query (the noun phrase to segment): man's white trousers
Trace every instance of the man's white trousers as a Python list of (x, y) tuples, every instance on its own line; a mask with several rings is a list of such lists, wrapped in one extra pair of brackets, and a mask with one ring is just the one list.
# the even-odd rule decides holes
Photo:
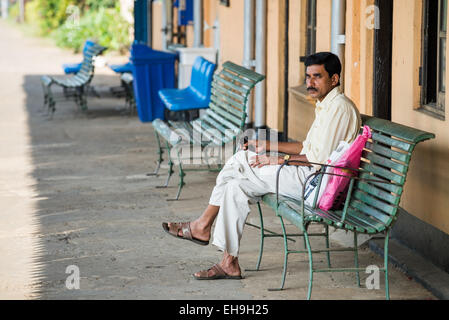
[[(231, 256), (238, 257), (239, 252), (240, 242), (247, 217), (250, 211), (249, 205), (258, 202), (263, 195), (276, 192), (276, 174), (280, 166), (276, 165), (267, 166), (260, 168), (253, 168), (249, 165), (250, 159), (257, 154), (250, 151), (239, 151), (229, 159), (219, 174), (216, 181), (216, 185), (213, 190), (208, 204), (220, 207), (215, 226), (213, 240), (213, 244), (223, 251), (227, 251)], [(281, 170), (279, 188), (280, 194), (292, 198), (301, 199), (303, 187), (307, 177), (315, 172), (314, 167), (286, 166)]]

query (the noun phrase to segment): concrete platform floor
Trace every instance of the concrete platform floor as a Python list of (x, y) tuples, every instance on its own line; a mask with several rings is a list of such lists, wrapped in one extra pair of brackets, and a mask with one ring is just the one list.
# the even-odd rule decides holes
[[(93, 84), (102, 97), (88, 97), (89, 110), (81, 113), (71, 101), (59, 102), (53, 120), (48, 119), (42, 107), (43, 96), (39, 76), (43, 74), (62, 74), (61, 63), (80, 60), (80, 56), (57, 48), (48, 40), (25, 37), (16, 29), (0, 20), (0, 71), (0, 94), (2, 98), (0, 124), (0, 213), (0, 299), (191, 299), (196, 300), (233, 299), (305, 299), (309, 269), (305, 254), (291, 255), (285, 291), (271, 292), (266, 289), (280, 286), (283, 256), (281, 239), (267, 239), (261, 272), (244, 271), (245, 278), (240, 281), (195, 281), (191, 275), (196, 271), (209, 268), (220, 259), (221, 254), (213, 246), (203, 247), (168, 236), (161, 229), (162, 221), (187, 221), (198, 216), (205, 207), (216, 177), (214, 173), (189, 173), (180, 201), (165, 201), (176, 194), (177, 171), (167, 189), (157, 189), (164, 181), (164, 175), (148, 178), (145, 174), (155, 169), (156, 144), (151, 125), (142, 123), (134, 116), (123, 114), (124, 99), (112, 98), (107, 87), (119, 85), (119, 78), (107, 68), (97, 68)], [(361, 274), (361, 289), (356, 286), (354, 274), (316, 274), (312, 298), (318, 300), (384, 299), (384, 282), (381, 274), (380, 289), (367, 290), (364, 283), (369, 274)], [(399, 270), (391, 266), (390, 290), (392, 299), (436, 299), (432, 294)], [(255, 267), (259, 244), (259, 231), (247, 226), (242, 241), (240, 261), (243, 270)], [(365, 245), (360, 248), (360, 266), (382, 265), (382, 259)], [(264, 208), (265, 227), (280, 232), (279, 220), (270, 209)], [(352, 266), (354, 257), (346, 252), (332, 255), (333, 266)], [(80, 289), (67, 289), (67, 279), (73, 275), (73, 270), (79, 270)], [(125, 62), (127, 57), (106, 56), (109, 62)], [(248, 222), (259, 223), (255, 206)], [(314, 263), (325, 265), (325, 255), (316, 255)], [(321, 245), (315, 238), (312, 245)], [(294, 246), (303, 247), (301, 240)]]

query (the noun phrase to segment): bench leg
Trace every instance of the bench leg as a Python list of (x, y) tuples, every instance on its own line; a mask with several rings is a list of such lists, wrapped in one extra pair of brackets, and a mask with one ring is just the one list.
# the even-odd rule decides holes
[(46, 96), (44, 99), (47, 105), (47, 113), (50, 119), (52, 119), (56, 108), (55, 109), (55, 104), (56, 104), (54, 100), (50, 85), (46, 88)]
[[(259, 228), (261, 233), (260, 238), (259, 254), (257, 262), (256, 267), (255, 269), (248, 269), (245, 271), (259, 271), (263, 253), (264, 246), (265, 232), (263, 218), (262, 210), (260, 204), (260, 202), (258, 202), (257, 205), (260, 218), (260, 227), (255, 226), (253, 227)], [(253, 225), (247, 223), (248, 225), (253, 226)]]
[(178, 164), (180, 181), (179, 181), (177, 194), (175, 199), (167, 199), (167, 201), (175, 201), (179, 200), (180, 194), (182, 189), (185, 184), (184, 181), (185, 173), (182, 166), (182, 163), (179, 150), (181, 149), (179, 148), (177, 148), (177, 152)]
[(80, 86), (82, 87), (78, 87), (74, 90), (76, 91), (74, 95), (75, 102), (78, 107), (81, 111), (86, 111), (87, 109), (87, 102), (85, 86)]
[(309, 283), (308, 287), (307, 300), (310, 300), (311, 298), (313, 282), (313, 272), (314, 274), (313, 265), (313, 259), (312, 252), (311, 248), (310, 241), (307, 231), (307, 226), (305, 226), (304, 229), (304, 236), (306, 243), (308, 252), (309, 266)]
[(384, 255), (385, 283), (385, 288), (386, 300), (390, 300), (389, 287), (388, 265), (388, 258), (389, 240), (389, 236), (390, 232), (389, 229), (386, 233), (384, 245)]
[(86, 86), (82, 86), (80, 89), (80, 104), (82, 112), (87, 110), (87, 88)]
[[(260, 245), (258, 261), (255, 269), (246, 269), (246, 271), (259, 271), (263, 253), (264, 245), (264, 238), (279, 237), (277, 238), (282, 237), (285, 235), (277, 233), (267, 229), (265, 229), (264, 224), (263, 215), (260, 203), (259, 201), (257, 204), (258, 205), (258, 209), (260, 220), (260, 226), (254, 225), (250, 223), (246, 222), (245, 224), (252, 227), (259, 229), (261, 233), (260, 241)], [(302, 236), (297, 234), (292, 234), (294, 235), (286, 235), (288, 241), (297, 242), (293, 239), (289, 237), (291, 236)]]
[(55, 105), (55, 101), (51, 98), (50, 102), (49, 103), (49, 110), (50, 116), (49, 114), (50, 119), (52, 119), (55, 111), (56, 110)]
[[(326, 248), (328, 249), (330, 249), (329, 237), (329, 227), (327, 224), (325, 227), (325, 236)], [(330, 251), (330, 250), (326, 253), (327, 258), (328, 268), (331, 268)]]
[(152, 173), (148, 173), (147, 176), (157, 176), (162, 162), (163, 162), (163, 148), (162, 148), (159, 136), (156, 130), (155, 131), (155, 135), (158, 147), (158, 156), (157, 165), (155, 171)]
[(47, 108), (48, 100), (48, 91), (46, 85), (42, 83), (42, 85), (44, 96), (43, 110), (44, 112)]
[(287, 271), (288, 257), (288, 256), (290, 252), (288, 248), (288, 241), (287, 234), (284, 222), (282, 217), (280, 216), (279, 216), (283, 233), (284, 247), (284, 257), (283, 270), (281, 284), (280, 288), (270, 289), (267, 290), (272, 291), (279, 291), (283, 290), (285, 283)]
[[(358, 257), (358, 241), (357, 236), (358, 236), (357, 232), (354, 232), (354, 256), (355, 268), (357, 269), (359, 268)], [(359, 288), (360, 286), (360, 275), (358, 271), (356, 271), (356, 283)]]
[(155, 188), (167, 188), (169, 183), (169, 181), (173, 173), (174, 173), (173, 168), (173, 162), (171, 158), (170, 152), (171, 150), (169, 143), (166, 140), (166, 146), (168, 153), (168, 163), (169, 169), (168, 167), (168, 172), (165, 184), (162, 186), (158, 186)]

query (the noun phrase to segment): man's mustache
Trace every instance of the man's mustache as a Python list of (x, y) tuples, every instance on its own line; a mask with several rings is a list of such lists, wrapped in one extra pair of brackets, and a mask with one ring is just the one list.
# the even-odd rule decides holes
[(317, 92), (318, 90), (316, 88), (312, 87), (308, 87), (307, 90), (308, 91), (313, 91)]

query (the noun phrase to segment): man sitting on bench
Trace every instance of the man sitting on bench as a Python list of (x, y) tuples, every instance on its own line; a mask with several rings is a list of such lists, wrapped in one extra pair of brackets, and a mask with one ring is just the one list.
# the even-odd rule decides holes
[[(340, 76), (342, 67), (338, 57), (332, 53), (322, 52), (308, 56), (305, 62), (307, 90), (311, 97), (317, 100), (316, 107), (316, 116), (305, 141), (295, 143), (281, 142), (275, 145), (267, 141), (258, 141), (252, 140), (245, 143), (244, 148), (229, 159), (219, 174), (208, 205), (202, 215), (196, 221), (180, 223), (162, 223), (164, 230), (175, 237), (192, 241), (201, 245), (208, 245), (213, 223), (217, 219), (214, 231), (213, 244), (224, 252), (221, 262), (207, 270), (195, 273), (194, 278), (201, 280), (226, 279), (242, 279), (241, 271), (238, 261), (240, 242), (245, 222), (250, 211), (249, 204), (259, 201), (260, 197), (268, 193), (275, 193), (276, 173), (280, 165), (286, 160), (297, 160), (305, 162), (324, 163), (342, 140), (350, 143), (357, 137), (361, 124), (360, 115), (354, 103), (340, 91)], [(302, 190), (307, 177), (320, 168), (304, 163), (285, 167), (281, 172), (279, 191), (281, 195), (301, 200)], [(284, 157), (269, 155), (270, 151), (288, 154)], [(264, 150), (268, 153), (259, 156)]]

